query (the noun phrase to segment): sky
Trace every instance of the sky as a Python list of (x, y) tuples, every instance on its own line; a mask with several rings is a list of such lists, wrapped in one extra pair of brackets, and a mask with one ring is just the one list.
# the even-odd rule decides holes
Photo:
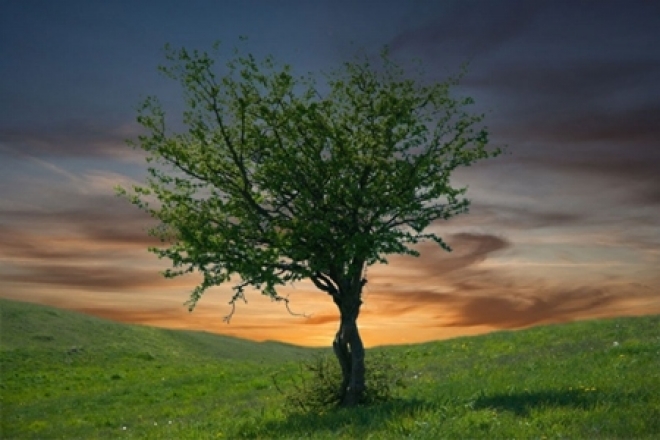
[(158, 273), (169, 266), (145, 250), (154, 243), (146, 232), (155, 222), (114, 193), (113, 186), (144, 181), (146, 165), (142, 155), (125, 144), (140, 133), (135, 108), (147, 96), (154, 95), (175, 111), (181, 98), (179, 86), (156, 71), (164, 59), (164, 44), (209, 50), (215, 40), (230, 48), (247, 35), (247, 49), (258, 57), (270, 54), (300, 72), (331, 70), (360, 50), (372, 55), (387, 45), (396, 61), (422, 60), (426, 81), (443, 81), (469, 62), (468, 73), (455, 92), (475, 98), (475, 111), (485, 112), (493, 146), (507, 145), (507, 154), (456, 173), (454, 182), (469, 186), (470, 213), (431, 225), (455, 250), (449, 254), (431, 243), (420, 245), (421, 258), (391, 256), (389, 265), (369, 267), (359, 322), (365, 345), (402, 344), (585, 319), (660, 313), (660, 30), (660, 1), (519, 0), (375, 1), (316, 0), (312, 1), (155, 1), (24, 0), (0, 2), (0, 297), (51, 305), (125, 322), (209, 331), (256, 340), (275, 340), (310, 346), (330, 345), (339, 316), (330, 298), (305, 281), (282, 289), (297, 317), (256, 292), (247, 292), (248, 304), (240, 304), (229, 325), (221, 320), (229, 311), (230, 285), (211, 288), (191, 314), (183, 304), (199, 278), (165, 279)]

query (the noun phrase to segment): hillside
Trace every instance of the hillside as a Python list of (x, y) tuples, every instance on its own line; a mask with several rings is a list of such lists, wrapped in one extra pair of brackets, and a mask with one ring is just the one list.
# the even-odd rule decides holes
[(80, 313), (33, 304), (0, 299), (0, 350), (37, 353), (65, 353), (72, 350), (78, 353), (94, 353), (108, 357), (114, 355), (151, 357), (164, 359), (175, 358), (188, 359), (266, 361), (288, 360), (308, 355), (308, 349), (278, 342), (267, 342), (259, 343), (232, 337), (202, 332), (164, 329), (145, 326), (123, 324), (90, 316)]
[(258, 343), (204, 333), (178, 331), (120, 324), (67, 311), (0, 299), (1, 438), (191, 438), (430, 438), (658, 438), (660, 434), (660, 316), (588, 321), (407, 346), (382, 347), (369, 352), (382, 351), (407, 369), (407, 387), (396, 402), (379, 406), (314, 414), (285, 415), (281, 410), (282, 397), (274, 387), (271, 377), (285, 378), (299, 371), (299, 361), (319, 351), (276, 343)]

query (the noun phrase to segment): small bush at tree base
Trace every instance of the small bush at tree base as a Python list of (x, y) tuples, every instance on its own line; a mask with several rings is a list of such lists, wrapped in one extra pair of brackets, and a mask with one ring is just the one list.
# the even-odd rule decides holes
[[(278, 383), (275, 374), (273, 378), (276, 388), (285, 396), (285, 404), (284, 409), (286, 413), (321, 413), (339, 407), (341, 403), (340, 386), (342, 375), (338, 362), (334, 356), (325, 354), (317, 356), (300, 364), (299, 374), (292, 378), (292, 388), (283, 390)], [(372, 405), (390, 401), (396, 399), (398, 390), (405, 387), (404, 375), (405, 367), (395, 362), (383, 352), (370, 355), (366, 360), (365, 380), (366, 388), (359, 405)]]

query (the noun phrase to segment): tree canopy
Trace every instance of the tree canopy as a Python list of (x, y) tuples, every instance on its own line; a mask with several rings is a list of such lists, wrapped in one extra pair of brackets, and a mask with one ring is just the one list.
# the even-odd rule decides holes
[(149, 179), (145, 185), (118, 190), (160, 222), (151, 232), (166, 244), (150, 250), (173, 263), (164, 276), (173, 277), (196, 271), (204, 277), (189, 299), (191, 310), (208, 288), (234, 280), (233, 306), (249, 285), (278, 300), (277, 287), (308, 278), (318, 289), (330, 295), (339, 308), (344, 338), (349, 382), (351, 369), (359, 368), (361, 344), (355, 323), (361, 302), (364, 267), (387, 262), (387, 254), (417, 254), (412, 245), (427, 239), (450, 251), (440, 236), (425, 230), (432, 222), (468, 211), (467, 189), (453, 186), (450, 178), (453, 170), (499, 154), (500, 149), (487, 149), (488, 131), (482, 124), (483, 116), (469, 112), (471, 98), (456, 98), (450, 93), (458, 78), (435, 84), (410, 78), (385, 50), (374, 62), (365, 56), (348, 61), (332, 72), (317, 75), (297, 76), (289, 65), (278, 65), (270, 56), (262, 60), (237, 52), (222, 66), (218, 66), (214, 55), (203, 51), (168, 48), (163, 73), (182, 84), (187, 104), (182, 119), (186, 130), (170, 130), (170, 119), (156, 97), (147, 98), (139, 108), (138, 121), (147, 131), (133, 144), (147, 152)]

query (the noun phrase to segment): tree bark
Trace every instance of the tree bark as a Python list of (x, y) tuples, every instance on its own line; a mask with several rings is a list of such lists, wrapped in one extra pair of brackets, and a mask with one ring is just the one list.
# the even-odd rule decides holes
[(341, 367), (342, 375), (342, 381), (340, 389), (340, 400), (342, 406), (354, 406), (360, 403), (365, 390), (365, 350), (358, 329), (357, 320), (361, 303), (360, 290), (335, 300), (340, 312), (340, 326), (333, 343), (333, 349)]

